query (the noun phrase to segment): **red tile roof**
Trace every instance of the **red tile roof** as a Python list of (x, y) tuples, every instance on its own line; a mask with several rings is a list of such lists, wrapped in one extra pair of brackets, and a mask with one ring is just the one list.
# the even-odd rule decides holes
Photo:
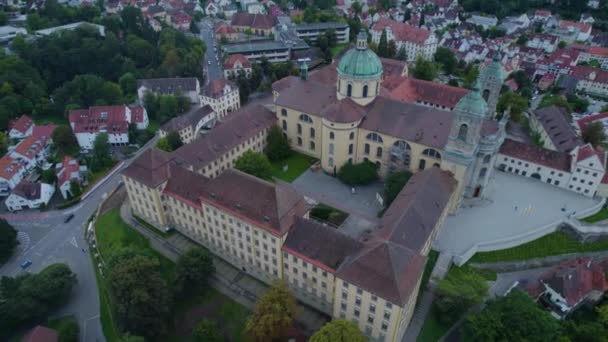
[(608, 112), (603, 112), (605, 113), (602, 113), (586, 116), (576, 121), (581, 131), (583, 130), (586, 125), (595, 121), (603, 119), (608, 118)]
[(83, 133), (87, 132), (92, 133), (97, 133), (102, 129), (106, 129), (108, 134), (113, 134), (128, 133), (128, 124), (126, 116), (126, 105), (117, 105), (115, 106), (95, 106), (88, 109), (83, 109), (73, 110), (69, 112), (69, 120), (73, 128), (74, 133)]
[(372, 30), (377, 31), (383, 31), (386, 27), (390, 27), (394, 36), (397, 41), (405, 41), (412, 42), (418, 44), (423, 44), (429, 37), (431, 33), (430, 31), (412, 26), (405, 23), (402, 23), (391, 19), (383, 18), (378, 21), (372, 28)]
[(588, 24), (577, 22), (565, 20), (561, 20), (563, 21), (560, 21), (559, 26), (561, 28), (572, 28), (585, 33), (590, 33), (592, 28), (592, 26)]
[(570, 46), (572, 47), (571, 48), (593, 55), (598, 56), (608, 56), (608, 48), (606, 47), (591, 46), (580, 44), (574, 44)]
[(57, 184), (60, 188), (65, 182), (70, 182), (74, 178), (72, 177), (74, 173), (80, 173), (80, 166), (78, 162), (75, 158), (68, 156), (64, 156), (63, 161), (62, 159), (61, 167), (56, 170), (57, 180)]
[(587, 80), (593, 82), (608, 83), (608, 71), (605, 71), (599, 68), (595, 68), (587, 66), (577, 66), (573, 68), (572, 76), (580, 80)]
[(499, 153), (513, 158), (527, 161), (565, 172), (570, 172), (570, 164), (571, 158), (568, 153), (554, 151), (538, 147), (515, 141), (510, 139), (506, 139), (499, 150)]
[(238, 60), (240, 62), (243, 68), (250, 68), (252, 67), (251, 63), (246, 56), (240, 54), (229, 55), (225, 60), (223, 65), (225, 69), (231, 69), (235, 68), (235, 64)]
[(453, 109), (461, 98), (468, 94), (469, 90), (462, 88), (440, 84), (428, 81), (404, 77), (392, 77), (385, 79), (383, 86), (388, 90), (388, 97), (408, 103), (427, 103), (435, 105), (442, 106)]
[(54, 124), (47, 124), (49, 125), (39, 126), (34, 126), (32, 133), (32, 136), (40, 137), (44, 136), (47, 137), (52, 137), (52, 135), (54, 131), (57, 126)]
[(224, 79), (218, 79), (212, 81), (204, 88), (203, 92), (205, 96), (211, 97), (216, 99), (224, 95), (224, 90), (226, 86), (229, 86), (231, 90), (237, 89), (234, 83), (228, 80)]
[(236, 33), (236, 31), (230, 26), (224, 23), (220, 23), (215, 30), (215, 34), (223, 35), (232, 34)]
[(131, 117), (132, 123), (142, 123), (145, 121), (146, 115), (144, 107), (136, 106), (130, 106), (129, 108), (131, 112)]
[(586, 145), (580, 146), (577, 152), (578, 152), (576, 156), (576, 161), (579, 162), (585, 160), (594, 156), (597, 156), (601, 163), (604, 164), (604, 155), (603, 151), (598, 151), (595, 149), (593, 147), (590, 143), (587, 143)]
[(19, 154), (29, 159), (35, 159), (38, 154), (45, 149), (51, 136), (40, 135), (42, 136), (35, 136), (33, 135), (28, 137), (19, 143), (15, 148), (14, 152)]
[(16, 120), (10, 122), (9, 125), (9, 130), (14, 129), (19, 132), (23, 134), (25, 134), (34, 123), (32, 119), (28, 116), (27, 115), (23, 115)]
[(59, 334), (55, 330), (42, 326), (38, 325), (27, 334), (22, 340), (22, 342), (57, 342), (59, 339)]
[(40, 199), (41, 191), (41, 186), (42, 184), (38, 182), (34, 183), (24, 179), (12, 190), (12, 194), (19, 196), (28, 200), (33, 200)]
[(24, 160), (20, 159), (13, 158), (8, 155), (6, 155), (0, 159), (0, 178), (4, 179), (9, 180), (16, 174), (24, 167), (26, 163)]
[(272, 16), (268, 15), (244, 13), (241, 12), (234, 14), (231, 20), (231, 26), (239, 26), (248, 27), (256, 29), (262, 29), (267, 30), (272, 29), (274, 20)]

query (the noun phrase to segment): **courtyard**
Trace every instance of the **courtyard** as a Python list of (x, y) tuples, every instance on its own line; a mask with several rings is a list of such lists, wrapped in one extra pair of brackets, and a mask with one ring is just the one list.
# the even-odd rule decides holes
[[(599, 199), (590, 198), (528, 178), (500, 172), (495, 172), (488, 186), (487, 199), (474, 202), (465, 200), (456, 214), (448, 217), (434, 244), (434, 248), (441, 252), (446, 252), (454, 256), (454, 261), (460, 264), (466, 262), (474, 253), (476, 248), (479, 244), (500, 246), (493, 249), (501, 249), (516, 246), (534, 240), (548, 233), (542, 228), (555, 226), (560, 222), (571, 217), (584, 217), (594, 213), (602, 203)], [(494, 250), (485, 246), (484, 251)]]

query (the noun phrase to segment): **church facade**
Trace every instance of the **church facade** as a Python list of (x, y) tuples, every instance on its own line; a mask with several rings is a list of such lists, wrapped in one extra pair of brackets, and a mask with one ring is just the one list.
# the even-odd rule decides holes
[[(493, 169), (497, 152), (505, 137), (506, 116), (501, 120), (496, 119), (495, 107), (501, 86), (504, 81), (504, 72), (499, 62), (495, 61), (483, 70), (475, 86), (457, 102), (452, 111), (413, 103), (406, 103), (391, 96), (389, 90), (383, 86), (386, 76), (383, 72), (383, 64), (373, 51), (368, 48), (365, 33), (358, 37), (357, 46), (346, 53), (337, 67), (337, 76), (334, 84), (308, 77), (306, 73), (299, 79), (293, 77), (289, 84), (275, 94), (275, 106), (278, 122), (295, 150), (319, 159), (324, 172), (335, 174), (345, 163), (360, 163), (368, 161), (377, 165), (381, 178), (395, 171), (407, 170), (415, 173), (434, 166), (452, 172), (458, 182), (457, 199), (451, 206), (452, 211), (456, 210), (462, 197), (482, 197)], [(391, 77), (391, 82), (395, 83), (395, 77)]]

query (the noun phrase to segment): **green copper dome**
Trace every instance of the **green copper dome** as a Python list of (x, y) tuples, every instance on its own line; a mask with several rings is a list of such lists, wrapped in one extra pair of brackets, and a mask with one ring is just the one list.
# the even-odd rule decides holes
[(506, 73), (503, 67), (500, 62), (500, 52), (496, 52), (493, 58), (493, 61), (481, 70), (481, 78), (486, 79), (492, 77), (497, 80), (504, 81), (506, 77)]
[(367, 37), (366, 33), (362, 31), (358, 35), (356, 48), (350, 49), (342, 58), (337, 69), (339, 74), (345, 76), (353, 78), (371, 78), (380, 77), (383, 71), (382, 64), (377, 55), (371, 50), (367, 48)]
[(455, 107), (455, 111), (468, 114), (475, 116), (485, 117), (488, 111), (488, 107), (486, 102), (483, 98), (480, 92), (479, 81), (476, 81), (471, 91), (460, 100)]

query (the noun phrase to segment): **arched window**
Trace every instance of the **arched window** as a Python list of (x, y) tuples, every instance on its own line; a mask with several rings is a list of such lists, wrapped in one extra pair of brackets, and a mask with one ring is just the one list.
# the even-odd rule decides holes
[(490, 91), (489, 89), (485, 89), (482, 94), (483, 97), (485, 101), (488, 101), (490, 95)]
[(354, 132), (351, 132), (349, 135), (349, 140), (354, 140)]
[(439, 163), (435, 163), (434, 162), (433, 167), (439, 168), (440, 166), (440, 164)]
[(483, 159), (483, 163), (486, 164), (490, 162), (492, 157), (492, 156), (488, 154), (489, 155), (485, 155)]
[(334, 132), (330, 132), (329, 134), (329, 138), (330, 140), (334, 140), (335, 137)]
[(378, 158), (382, 158), (383, 150), (382, 152), (382, 147), (377, 147), (377, 151), (376, 156)]
[(398, 140), (392, 145), (397, 149), (398, 149), (402, 151), (407, 151), (411, 150), (411, 148), (407, 142), (402, 140)]
[(348, 150), (348, 154), (350, 155), (353, 154), (354, 145), (353, 144), (349, 144)]
[(419, 162), (419, 170), (423, 170), (425, 169), (426, 161), (423, 159), (422, 158)]
[(328, 165), (331, 167), (335, 166), (334, 165), (334, 161), (332, 157), (329, 157), (328, 161)]
[(287, 130), (287, 124), (286, 120), (282, 120), (282, 126), (283, 130)]
[(441, 155), (440, 154), (437, 150), (433, 149), (425, 149), (422, 154), (433, 158), (440, 159), (441, 159)]
[(281, 115), (283, 116), (287, 116), (287, 112), (286, 109), (282, 108), (284, 109), (281, 109)]
[(314, 152), (315, 148), (315, 143), (314, 141), (310, 141), (310, 150), (313, 150)]
[(379, 82), (376, 82), (376, 87), (375, 94), (378, 95), (379, 93)]
[(297, 133), (300, 134), (302, 133), (302, 127), (298, 122), (297, 127)]
[(458, 139), (466, 142), (467, 135), (468, 131), (468, 126), (465, 124), (461, 124), (459, 130), (458, 135)]
[(353, 85), (349, 84), (347, 86), (347, 96), (350, 97), (352, 96), (352, 86)]
[(383, 143), (383, 140), (381, 136), (376, 133), (372, 133), (374, 132), (370, 133), (366, 136), (367, 141), (368, 140), (373, 141), (379, 143)]
[(332, 143), (330, 143), (328, 147), (329, 152), (327, 153), (331, 154), (334, 154), (334, 144)]
[(480, 170), (479, 177), (481, 178), (485, 177), (487, 173), (487, 168), (483, 168)]
[(297, 139), (297, 142), (298, 146), (302, 146), (302, 140), (299, 136)]
[(364, 85), (363, 88), (362, 93), (362, 97), (365, 98), (368, 96), (368, 85)]
[(370, 151), (370, 146), (369, 144), (365, 144), (364, 147), (364, 154), (369, 155)]
[(310, 136), (311, 138), (315, 138), (315, 129), (311, 127), (310, 130)]
[(305, 114), (301, 114), (299, 117), (299, 120), (307, 123), (311, 123), (314, 121), (310, 118), (311, 117)]

